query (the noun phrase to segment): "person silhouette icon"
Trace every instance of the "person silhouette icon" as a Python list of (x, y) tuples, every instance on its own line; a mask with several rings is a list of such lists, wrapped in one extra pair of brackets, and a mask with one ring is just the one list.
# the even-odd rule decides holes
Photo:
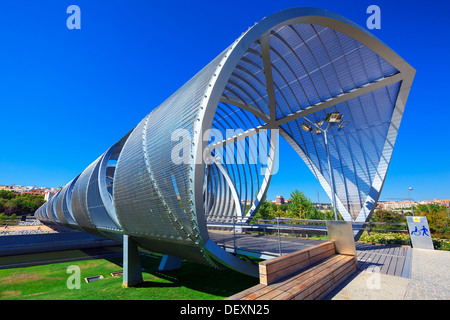
[(429, 236), (428, 231), (428, 229), (423, 226), (421, 230), (422, 231), (422, 235), (425, 236)]

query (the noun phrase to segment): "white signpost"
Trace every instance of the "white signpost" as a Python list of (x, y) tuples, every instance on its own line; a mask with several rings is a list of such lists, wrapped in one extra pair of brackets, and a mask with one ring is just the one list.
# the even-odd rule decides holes
[(426, 216), (407, 216), (407, 222), (412, 244), (412, 247), (417, 248), (434, 250), (433, 244), (430, 231), (427, 220)]

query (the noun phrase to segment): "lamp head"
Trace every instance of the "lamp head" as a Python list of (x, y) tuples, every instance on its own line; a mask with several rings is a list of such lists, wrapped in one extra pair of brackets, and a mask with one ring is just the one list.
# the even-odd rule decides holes
[(305, 122), (301, 125), (301, 128), (306, 131), (311, 131), (312, 129), (312, 127)]
[(342, 118), (343, 115), (338, 112), (332, 112), (331, 114), (327, 114), (327, 115), (325, 120), (331, 123), (333, 123), (340, 122)]

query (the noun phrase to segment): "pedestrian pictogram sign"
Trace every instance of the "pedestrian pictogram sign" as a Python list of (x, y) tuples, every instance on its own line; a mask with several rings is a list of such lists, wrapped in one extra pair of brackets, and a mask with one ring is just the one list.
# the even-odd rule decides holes
[(434, 249), (430, 231), (426, 217), (422, 216), (418, 217), (417, 216), (413, 217), (407, 217), (407, 222), (412, 244), (412, 247), (416, 248), (429, 249)]

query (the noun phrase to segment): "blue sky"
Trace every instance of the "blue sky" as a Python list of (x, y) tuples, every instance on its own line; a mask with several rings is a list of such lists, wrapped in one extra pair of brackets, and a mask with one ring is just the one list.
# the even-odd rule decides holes
[[(376, 3), (381, 9), (381, 29), (371, 32), (394, 50), (417, 70), (380, 200), (408, 198), (407, 187), (413, 187), (412, 198), (417, 199), (450, 199), (450, 164), (449, 131), (450, 107), (448, 100), (450, 65), (449, 61), (450, 39), (446, 33), (450, 6), (449, 1), (430, 1), (419, 3), (408, 1), (299, 1), (235, 1), (121, 1), (43, 0), (39, 1), (1, 0), (0, 5), (0, 117), (2, 137), (0, 144), (0, 184), (33, 185), (55, 187), (64, 185), (80, 172), (229, 45), (244, 31), (264, 17), (282, 9), (299, 6), (309, 6), (327, 9), (342, 15), (364, 27), (369, 16), (366, 12), (368, 6)], [(280, 160), (280, 170), (273, 178), (268, 196), (272, 200), (278, 193), (286, 197), (295, 189), (302, 190), (315, 201), (319, 192), (320, 201), (329, 201), (321, 187), (297, 155), (285, 147)], [(66, 27), (67, 7), (73, 3), (81, 8), (81, 30), (70, 30)]]

